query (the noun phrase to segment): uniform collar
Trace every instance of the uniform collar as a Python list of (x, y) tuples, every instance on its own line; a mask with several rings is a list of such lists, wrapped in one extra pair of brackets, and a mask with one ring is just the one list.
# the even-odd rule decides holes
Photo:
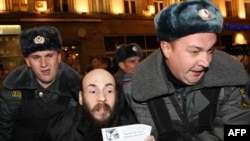
[[(74, 92), (75, 93), (80, 90), (80, 86), (79, 86), (81, 78), (79, 74), (76, 72), (77, 73), (72, 73), (72, 70), (74, 69), (71, 68), (63, 62), (61, 62), (59, 66), (59, 71), (56, 77), (57, 77), (56, 81), (54, 82), (55, 84), (56, 85), (52, 87), (56, 88), (52, 90), (59, 94), (64, 95), (68, 95)], [(4, 87), (5, 87), (9, 89), (37, 89), (37, 85), (38, 85), (35, 79), (34, 73), (32, 72), (31, 68), (26, 65), (23, 65), (12, 72), (8, 75), (3, 83)], [(73, 80), (71, 81), (68, 80)]]
[[(166, 76), (164, 69), (164, 65), (162, 65), (163, 61), (164, 61), (163, 56), (160, 49), (159, 49), (153, 53), (142, 61), (137, 67), (136, 71), (133, 75), (133, 79), (131, 82), (131, 90), (133, 98), (138, 101), (144, 101), (164, 95), (171, 94), (176, 91), (176, 89), (173, 84)], [(208, 70), (200, 81), (196, 85), (186, 88), (190, 91), (194, 89), (198, 89), (206, 87), (213, 87), (234, 86), (245, 85), (248, 80), (248, 76), (242, 64), (236, 61), (230, 56), (224, 52), (216, 50), (214, 52), (212, 61)]]

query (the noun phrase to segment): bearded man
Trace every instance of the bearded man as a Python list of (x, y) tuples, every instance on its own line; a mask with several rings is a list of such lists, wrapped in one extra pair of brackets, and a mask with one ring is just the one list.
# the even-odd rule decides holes
[[(121, 111), (119, 107), (119, 101), (118, 96), (116, 93), (116, 84), (113, 76), (107, 71), (103, 69), (94, 69), (85, 75), (82, 81), (81, 87), (83, 87), (79, 93), (79, 104), (77, 109), (73, 109), (69, 110), (62, 115), (57, 117), (55, 125), (51, 130), (50, 128), (48, 136), (51, 141), (102, 141), (102, 137), (101, 128), (119, 126), (133, 124), (138, 122), (128, 116), (122, 116), (128, 111)], [(154, 141), (154, 136), (150, 136), (145, 139), (145, 141)]]

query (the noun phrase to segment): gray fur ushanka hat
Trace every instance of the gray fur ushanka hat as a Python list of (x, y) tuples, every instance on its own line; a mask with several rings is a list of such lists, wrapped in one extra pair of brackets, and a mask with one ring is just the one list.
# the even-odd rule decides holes
[(62, 46), (62, 42), (61, 35), (58, 30), (54, 27), (48, 26), (40, 26), (42, 27), (37, 27), (25, 30), (20, 33), (19, 37), (19, 41), (22, 53), (24, 56), (25, 57), (26, 57), (31, 53), (38, 51), (50, 50), (54, 50), (58, 52), (61, 52)]
[(141, 47), (136, 43), (131, 43), (127, 44), (123, 44), (118, 46), (115, 54), (116, 59), (117, 63), (122, 62), (124, 62), (127, 58), (135, 56), (139, 56), (141, 58), (143, 57), (143, 53)]
[(178, 3), (176, 3), (164, 8), (156, 15), (154, 19), (155, 27), (157, 33), (157, 37), (158, 41), (173, 41), (184, 36), (191, 35), (189, 34), (202, 33), (209, 32), (218, 34), (221, 32), (223, 25), (223, 17), (220, 11), (217, 6), (208, 0), (185, 0), (185, 1)]

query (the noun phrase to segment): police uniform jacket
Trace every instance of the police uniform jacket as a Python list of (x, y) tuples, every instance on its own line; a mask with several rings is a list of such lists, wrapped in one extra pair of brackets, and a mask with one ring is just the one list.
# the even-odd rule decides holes
[(41, 87), (38, 83), (34, 74), (28, 66), (24, 65), (15, 70), (8, 75), (5, 80), (3, 84), (3, 88), (0, 101), (0, 141), (17, 140), (34, 141), (45, 140), (44, 136), (46, 130), (49, 126), (48, 121), (54, 117), (57, 114), (61, 112), (70, 107), (76, 106), (77, 97), (79, 90), (81, 80), (81, 76), (73, 69), (62, 61), (59, 66), (59, 71), (56, 80), (49, 87), (45, 89)]
[[(158, 133), (151, 115), (147, 105), (147, 102), (152, 99), (159, 97), (164, 97), (164, 101), (168, 111), (169, 111), (172, 121), (167, 122), (171, 122), (175, 121), (174, 126), (175, 127), (182, 125), (182, 123), (171, 101), (168, 97), (173, 93), (176, 97), (177, 101), (181, 108), (185, 107), (188, 120), (192, 123), (194, 123), (198, 120), (200, 112), (209, 104), (209, 100), (201, 94), (201, 89), (217, 87), (220, 88), (218, 100), (218, 104), (216, 112), (216, 116), (213, 125), (214, 125), (210, 131), (204, 131), (196, 134), (192, 137), (194, 141), (208, 141), (223, 140), (223, 124), (250, 124), (250, 109), (243, 108), (241, 104), (241, 95), (244, 94), (240, 86), (244, 86), (247, 81), (247, 74), (242, 65), (236, 61), (231, 57), (223, 52), (218, 50), (214, 51), (212, 61), (207, 71), (201, 80), (196, 84), (192, 86), (180, 87), (175, 87), (166, 75), (164, 66), (165, 62), (164, 57), (160, 49), (158, 49), (139, 64), (134, 74), (133, 75), (132, 82), (127, 84), (124, 88), (125, 90), (127, 100), (129, 100), (129, 104), (135, 112), (137, 118), (139, 122), (153, 126), (152, 133), (157, 139)], [(163, 115), (167, 113), (159, 113)]]

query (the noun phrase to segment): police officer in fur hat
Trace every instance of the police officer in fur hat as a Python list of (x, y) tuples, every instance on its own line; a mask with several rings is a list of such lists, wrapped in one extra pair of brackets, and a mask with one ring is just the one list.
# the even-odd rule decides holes
[(2, 94), (0, 97), (0, 141), (46, 141), (46, 132), (53, 120), (58, 114), (71, 107), (76, 106), (77, 95), (79, 90), (79, 85), (81, 81), (81, 76), (73, 69), (62, 61), (61, 60), (62, 40), (59, 31), (54, 27), (43, 26), (25, 30), (20, 33), (19, 38), (21, 50), (25, 60), (26, 64), (11, 72), (6, 78), (3, 83)]
[[(225, 48), (225, 52), (226, 52), (233, 57), (236, 61), (240, 62), (244, 65), (246, 70), (248, 71), (247, 67), (248, 69), (247, 63), (246, 65), (244, 61), (245, 57), (245, 56), (249, 55), (249, 45), (247, 44), (234, 44), (230, 45), (227, 45)], [(242, 104), (246, 107), (250, 107), (250, 74), (248, 74), (249, 76), (249, 80), (247, 84), (246, 85), (246, 94), (242, 94)]]
[(224, 124), (241, 125), (249, 125), (250, 109), (242, 106), (241, 94), (246, 92), (242, 88), (247, 82), (248, 76), (242, 64), (236, 61), (230, 56), (223, 51), (215, 50), (214, 46), (217, 40), (217, 35), (221, 33), (223, 25), (223, 17), (217, 6), (209, 0), (186, 0), (182, 2), (172, 4), (162, 9), (154, 18), (155, 27), (160, 48), (151, 54), (138, 65), (129, 84), (131, 88), (124, 91), (127, 98), (140, 123), (148, 124), (153, 126), (152, 132), (158, 141), (207, 141), (224, 140)]
[(123, 112), (124, 110), (123, 115), (128, 117), (130, 119), (135, 119), (133, 120), (137, 122), (137, 120), (134, 113), (129, 106), (126, 99), (124, 95), (123, 88), (126, 87), (126, 83), (131, 81), (132, 77), (132, 75), (140, 62), (143, 56), (143, 53), (141, 47), (136, 43), (129, 43), (127, 44), (122, 44), (118, 46), (115, 54), (116, 61), (120, 69), (119, 69), (117, 73), (114, 74), (115, 79), (117, 84), (117, 89), (119, 96), (119, 101), (120, 99), (119, 105), (122, 105), (119, 107)]
[(126, 44), (122, 44), (118, 46), (117, 47), (117, 51), (116, 49), (115, 56), (116, 62), (119, 67), (120, 68), (116, 74), (113, 75), (115, 76), (117, 83), (118, 83), (122, 85), (123, 83), (123, 81), (130, 81), (131, 77), (131, 75), (135, 70), (136, 67), (142, 59), (143, 57), (143, 53), (141, 47), (136, 43), (130, 43)]

